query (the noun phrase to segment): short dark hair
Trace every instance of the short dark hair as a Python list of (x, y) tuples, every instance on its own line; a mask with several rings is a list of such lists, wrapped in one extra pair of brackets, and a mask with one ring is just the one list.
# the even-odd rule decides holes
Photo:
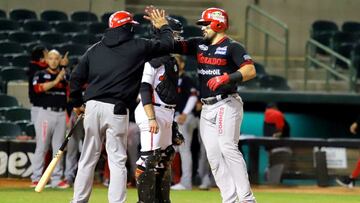
[(42, 58), (44, 58), (44, 51), (48, 49), (43, 45), (35, 45), (37, 46), (33, 47), (31, 54), (31, 60), (34, 61), (38, 61)]

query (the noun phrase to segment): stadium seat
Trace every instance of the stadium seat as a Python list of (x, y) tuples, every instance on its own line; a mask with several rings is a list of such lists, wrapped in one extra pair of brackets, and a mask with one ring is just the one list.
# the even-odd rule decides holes
[(26, 31), (31, 32), (37, 39), (39, 35), (45, 32), (48, 32), (52, 30), (52, 28), (50, 24), (46, 21), (36, 20), (28, 20), (24, 21), (23, 29)]
[(62, 11), (56, 10), (45, 10), (41, 12), (40, 17), (41, 20), (49, 22), (51, 24), (61, 21), (68, 21), (68, 17), (66, 13)]
[(19, 104), (16, 98), (12, 96), (4, 94), (0, 94), (0, 110), (8, 110), (9, 108), (18, 107), (19, 105)]
[(8, 32), (12, 31), (16, 31), (20, 29), (20, 25), (16, 21), (5, 19), (0, 19), (0, 32), (3, 33), (8, 34)]
[(100, 22), (91, 22), (90, 24), (89, 22), (88, 29), (88, 33), (93, 34), (98, 36), (102, 36), (105, 31), (108, 27), (107, 24)]
[(352, 49), (351, 54), (351, 60), (357, 72), (357, 78), (360, 78), (360, 44), (358, 44)]
[(102, 22), (108, 25), (108, 23), (109, 17), (115, 12), (107, 12), (102, 15), (101, 16), (101, 22)]
[(13, 81), (28, 81), (28, 77), (25, 69), (16, 67), (6, 67), (2, 69), (1, 68), (0, 75), (2, 79), (2, 88), (5, 93), (7, 92), (7, 86), (8, 82)]
[(37, 19), (36, 13), (34, 11), (26, 9), (15, 9), (10, 11), (9, 16), (10, 19), (13, 20), (17, 21), (21, 23), (26, 20), (31, 19)]
[(342, 25), (341, 30), (344, 32), (355, 33), (353, 34), (357, 33), (360, 33), (360, 22), (348, 21), (346, 23), (345, 21)]
[[(330, 42), (330, 47), (336, 52), (347, 58), (350, 58), (350, 53), (353, 48), (354, 44), (355, 45), (357, 38), (353, 33), (343, 32), (337, 32), (331, 37)], [(336, 64), (343, 68), (348, 68), (346, 64), (342, 61), (338, 60), (336, 60)]]
[(39, 38), (40, 42), (49, 48), (51, 48), (55, 45), (57, 45), (62, 44), (67, 42), (67, 38), (65, 37), (63, 33), (53, 32), (49, 32), (47, 33), (43, 33)]
[(260, 89), (260, 82), (258, 77), (257, 77), (253, 79), (245, 82), (242, 82), (240, 85), (239, 83), (238, 90), (245, 89)]
[(3, 41), (7, 41), (8, 40), (8, 36), (7, 33), (4, 33), (0, 31), (0, 42)]
[[(326, 46), (330, 46), (330, 39), (334, 33), (335, 33), (339, 30), (337, 24), (331, 21), (319, 20), (313, 23), (311, 27), (310, 33), (310, 37)], [(326, 54), (322, 49), (318, 49), (317, 48), (316, 53), (325, 54)]]
[(23, 67), (21, 68), (28, 67), (29, 63), (31, 59), (31, 57), (27, 54), (21, 54), (16, 56), (11, 59), (12, 66), (19, 67)]
[(34, 124), (30, 123), (29, 122), (26, 126), (25, 131), (26, 135), (33, 137), (35, 137), (36, 133), (35, 135), (35, 131)]
[(85, 52), (87, 50), (86, 46), (78, 44), (65, 44), (61, 45), (54, 47), (59, 50), (59, 52), (63, 55), (67, 52), (69, 52), (69, 56), (82, 56)]
[(265, 68), (262, 64), (255, 62), (254, 61), (254, 65), (256, 70), (256, 76), (257, 78), (261, 78), (265, 76), (266, 74), (267, 76), (266, 70), (265, 72)]
[(87, 11), (76, 11), (72, 13), (70, 17), (72, 21), (80, 23), (84, 23), (87, 24), (93, 22), (98, 22), (98, 17), (93, 12)]
[(0, 122), (0, 137), (6, 139), (15, 139), (16, 137), (17, 136), (22, 134), (21, 128), (16, 124), (15, 123), (7, 122)]
[(5, 11), (0, 9), (0, 18), (6, 18), (6, 12)]
[(71, 39), (72, 43), (76, 44), (87, 45), (91, 45), (97, 42), (98, 42), (98, 41), (95, 35), (94, 34), (80, 33), (78, 34), (74, 34)]
[(27, 125), (31, 123), (31, 121), (29, 120), (17, 120), (19, 121), (14, 121), (11, 123), (17, 124), (20, 128), (23, 134), (24, 132), (26, 135), (26, 131)]
[(11, 41), (7, 42), (1, 42), (0, 45), (0, 54), (1, 54), (5, 57), (9, 59), (9, 58), (13, 58), (15, 56), (19, 54), (26, 53), (26, 51), (19, 43), (15, 42), (10, 42)]
[(69, 35), (76, 33), (82, 33), (84, 31), (82, 27), (77, 23), (75, 22), (65, 21), (61, 21), (55, 24), (55, 30), (58, 32)]
[(25, 31), (13, 31), (15, 32), (11, 32), (8, 37), (9, 40), (12, 41), (22, 44), (30, 43), (36, 41), (35, 37), (29, 32)]
[(184, 26), (183, 29), (184, 31), (182, 35), (185, 39), (191, 37), (195, 37), (204, 35), (203, 34), (203, 33), (200, 27), (196, 26), (188, 25), (186, 26)]
[(17, 108), (11, 108), (7, 110), (3, 113), (5, 117), (6, 120), (9, 121), (15, 122), (16, 121), (29, 121), (31, 120), (31, 116), (30, 109), (28, 109), (20, 107), (15, 107)]
[(290, 88), (287, 83), (287, 80), (284, 78), (280, 76), (272, 75), (265, 75), (265, 76), (260, 79), (259, 78), (260, 86), (260, 87), (265, 89), (272, 90), (290, 90)]
[(8, 59), (0, 55), (0, 66), (2, 67), (11, 65), (10, 64), (10, 63)]
[(169, 16), (178, 20), (182, 23), (183, 26), (188, 25), (188, 22), (186, 18), (180, 15), (171, 15)]

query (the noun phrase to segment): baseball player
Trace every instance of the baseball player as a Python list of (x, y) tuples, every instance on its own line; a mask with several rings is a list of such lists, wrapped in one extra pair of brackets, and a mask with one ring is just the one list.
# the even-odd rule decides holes
[(228, 37), (225, 32), (229, 27), (227, 14), (224, 10), (217, 8), (210, 8), (203, 11), (201, 18), (197, 23), (202, 26), (203, 38), (192, 38), (185, 41), (180, 41), (175, 43), (175, 52), (185, 54), (197, 56), (201, 100), (204, 105), (201, 113), (200, 124), (200, 133), (215, 180), (221, 192), (222, 198), (224, 203), (232, 203), (237, 201), (244, 202), (256, 202), (250, 187), (247, 171), (246, 164), (238, 148), (238, 144), (243, 113), (243, 103), (237, 92), (237, 83), (249, 80), (256, 76), (256, 72), (251, 58), (246, 52), (242, 45)]
[[(178, 80), (178, 67), (175, 59), (169, 55), (166, 55), (161, 57), (155, 58), (145, 64), (144, 71), (141, 83), (140, 93), (141, 101), (135, 110), (135, 119), (140, 129), (140, 140), (141, 146), (140, 157), (137, 162), (136, 179), (138, 191), (138, 195), (139, 203), (152, 203), (156, 202), (163, 203), (170, 203), (171, 165), (175, 151), (172, 145), (172, 128), (174, 117), (175, 108), (177, 101), (177, 96), (176, 92)], [(182, 30), (182, 24), (177, 20), (173, 18), (167, 17), (170, 26), (173, 31), (174, 38), (178, 38)], [(155, 31), (154, 36), (158, 35)]]
[[(31, 187), (35, 187), (41, 177), (43, 171), (45, 155), (51, 144), (53, 151), (53, 157), (64, 141), (66, 126), (66, 107), (67, 99), (66, 95), (67, 89), (67, 83), (64, 78), (65, 74), (65, 70), (59, 68), (61, 57), (60, 53), (55, 50), (50, 50), (47, 59), (48, 68), (36, 73), (33, 79), (33, 84), (34, 92), (36, 95), (38, 105), (42, 107), (38, 111), (35, 123), (36, 139), (36, 148), (33, 160), (33, 173), (31, 177), (32, 181)], [(68, 188), (69, 184), (65, 181), (61, 179), (63, 171), (63, 165), (58, 163), (51, 177), (51, 186), (57, 188)]]
[(177, 148), (180, 154), (181, 158), (181, 165), (182, 173), (180, 182), (177, 184), (172, 186), (171, 189), (176, 190), (188, 190), (192, 189), (192, 156), (191, 151), (192, 135), (194, 130), (198, 125), (198, 121), (193, 114), (192, 111), (194, 108), (198, 99), (197, 96), (197, 90), (191, 78), (185, 74), (185, 62), (183, 57), (179, 55), (175, 55), (176, 60), (179, 67), (179, 76), (177, 88), (178, 100), (175, 110), (175, 119), (179, 125), (179, 129), (183, 136), (186, 141)]
[[(140, 38), (134, 38), (134, 32), (133, 25), (137, 23), (129, 12), (123, 11), (118, 11), (112, 14), (109, 18), (109, 28), (105, 31), (104, 36), (101, 41), (90, 47), (82, 57), (77, 68), (72, 72), (70, 82), (70, 100), (74, 107), (74, 112), (79, 113), (85, 110), (84, 123), (85, 136), (82, 151), (78, 165), (77, 175), (74, 184), (74, 188), (73, 203), (88, 202), (92, 188), (94, 171), (101, 152), (101, 147), (104, 140), (106, 140), (105, 147), (107, 152), (110, 171), (110, 181), (108, 195), (108, 201), (111, 203), (123, 203), (126, 199), (126, 186), (127, 172), (125, 164), (127, 157), (126, 153), (127, 143), (127, 134), (129, 122), (128, 113), (128, 108), (130, 104), (135, 103), (138, 93), (145, 62), (155, 57), (168, 53), (173, 47), (173, 41), (172, 32), (169, 27), (163, 10), (152, 10), (146, 18), (151, 21), (154, 27), (159, 29), (160, 38), (156, 40), (151, 40)], [(82, 86), (85, 82), (88, 84), (84, 97), (82, 97)], [(86, 104), (85, 109), (82, 106), (85, 100)]]
[(40, 108), (41, 108), (39, 104), (38, 105), (38, 100), (34, 91), (33, 84), (33, 78), (36, 72), (48, 68), (48, 64), (46, 62), (48, 51), (46, 47), (40, 45), (36, 45), (32, 50), (31, 55), (31, 60), (29, 64), (29, 69), (27, 73), (28, 75), (28, 88), (29, 100), (32, 105), (31, 110), (31, 119), (32, 123), (35, 123), (37, 114)]

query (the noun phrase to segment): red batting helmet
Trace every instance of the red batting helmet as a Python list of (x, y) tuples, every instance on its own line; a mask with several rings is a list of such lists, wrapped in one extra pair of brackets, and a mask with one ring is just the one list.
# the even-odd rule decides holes
[(197, 21), (197, 24), (200, 25), (209, 25), (210, 23), (210, 27), (213, 31), (218, 32), (226, 30), (228, 27), (228, 17), (227, 13), (223, 9), (215, 8), (209, 8), (202, 12), (201, 19)]
[(136, 24), (140, 24), (138, 22), (133, 20), (133, 18), (132, 14), (126, 11), (118, 11), (114, 13), (109, 17), (108, 25), (109, 23), (109, 28), (115, 28), (124, 25), (128, 23)]

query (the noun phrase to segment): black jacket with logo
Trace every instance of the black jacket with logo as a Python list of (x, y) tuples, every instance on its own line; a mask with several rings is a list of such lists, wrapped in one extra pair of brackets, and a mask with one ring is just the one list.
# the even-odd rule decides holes
[[(152, 58), (169, 53), (173, 49), (174, 43), (171, 29), (166, 25), (160, 28), (160, 39), (156, 40), (151, 40), (140, 38), (134, 38), (134, 34), (128, 24), (120, 27), (106, 30), (105, 34), (101, 41), (91, 46), (82, 57), (78, 66), (71, 75), (70, 84), (70, 99), (75, 107), (82, 105), (84, 101), (92, 100), (96, 100), (114, 104), (119, 104), (128, 108), (131, 104), (135, 102), (138, 94), (144, 66), (144, 63)], [(81, 88), (84, 83), (88, 83), (83, 100), (81, 93)]]

